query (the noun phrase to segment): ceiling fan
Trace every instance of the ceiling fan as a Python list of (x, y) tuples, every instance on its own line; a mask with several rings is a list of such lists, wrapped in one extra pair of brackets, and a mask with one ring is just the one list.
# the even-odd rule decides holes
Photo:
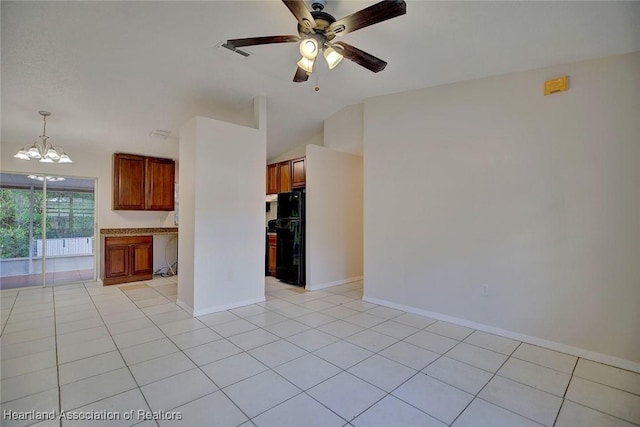
[(368, 7), (338, 20), (323, 10), (327, 0), (314, 0), (312, 4), (313, 11), (309, 11), (303, 0), (282, 0), (298, 21), (298, 35), (284, 35), (235, 39), (228, 40), (223, 46), (234, 51), (241, 47), (259, 45), (279, 43), (300, 42), (299, 48), (302, 58), (297, 64), (298, 67), (293, 79), (294, 83), (306, 81), (312, 72), (316, 57), (321, 50), (330, 69), (334, 69), (342, 59), (346, 58), (375, 73), (383, 70), (388, 63), (343, 41), (335, 41), (337, 37), (380, 22), (406, 14), (406, 4), (404, 0), (385, 0)]

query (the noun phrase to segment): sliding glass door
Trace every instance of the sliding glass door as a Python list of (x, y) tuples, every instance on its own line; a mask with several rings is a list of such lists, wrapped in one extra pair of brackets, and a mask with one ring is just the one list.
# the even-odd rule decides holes
[(26, 176), (7, 174), (1, 174), (0, 180), (0, 289), (42, 285), (42, 259), (36, 256), (33, 249), (33, 241), (42, 240), (43, 198), (43, 190), (44, 182), (36, 180), (27, 180)]
[(95, 180), (51, 176), (1, 173), (0, 181), (0, 289), (63, 284), (95, 280)]

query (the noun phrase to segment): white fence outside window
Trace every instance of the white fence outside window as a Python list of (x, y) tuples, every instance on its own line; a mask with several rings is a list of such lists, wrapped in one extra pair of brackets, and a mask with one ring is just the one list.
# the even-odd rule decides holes
[[(57, 256), (80, 255), (90, 255), (94, 253), (94, 237), (80, 237), (78, 238), (69, 238), (47, 239), (46, 242), (46, 257)], [(42, 239), (33, 239), (32, 256), (42, 256), (43, 248)]]

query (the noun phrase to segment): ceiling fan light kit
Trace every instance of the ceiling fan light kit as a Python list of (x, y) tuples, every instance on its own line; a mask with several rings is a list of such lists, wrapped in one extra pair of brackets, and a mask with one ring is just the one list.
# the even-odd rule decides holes
[(332, 46), (327, 46), (324, 50), (323, 54), (326, 61), (330, 70), (334, 68), (341, 62), (344, 57), (335, 50)]
[(307, 38), (302, 40), (299, 48), (300, 52), (304, 58), (309, 59), (315, 59), (318, 53), (318, 44), (316, 40), (312, 38)]
[(337, 37), (398, 16), (404, 15), (406, 11), (406, 4), (404, 0), (384, 0), (338, 20), (323, 10), (327, 0), (316, 0), (312, 3), (313, 11), (309, 11), (303, 0), (281, 0), (298, 21), (298, 36), (292, 35), (257, 37), (227, 40), (225, 48), (234, 49), (245, 46), (293, 42), (299, 42), (299, 50), (302, 56), (293, 80), (295, 82), (307, 81), (309, 76), (312, 72), (314, 63), (319, 51), (323, 49), (323, 55), (330, 70), (334, 69), (344, 57), (375, 73), (384, 69), (387, 63), (379, 58), (343, 42), (333, 40)]
[(306, 72), (310, 74), (313, 71), (314, 59), (310, 59), (303, 57), (297, 62), (297, 66), (302, 69)]

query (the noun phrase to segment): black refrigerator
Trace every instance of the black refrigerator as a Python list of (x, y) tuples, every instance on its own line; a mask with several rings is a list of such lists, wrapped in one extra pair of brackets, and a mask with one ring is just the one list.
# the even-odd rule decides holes
[(277, 233), (276, 250), (276, 278), (283, 282), (301, 286), (305, 286), (305, 190), (300, 190), (278, 194), (276, 233)]

